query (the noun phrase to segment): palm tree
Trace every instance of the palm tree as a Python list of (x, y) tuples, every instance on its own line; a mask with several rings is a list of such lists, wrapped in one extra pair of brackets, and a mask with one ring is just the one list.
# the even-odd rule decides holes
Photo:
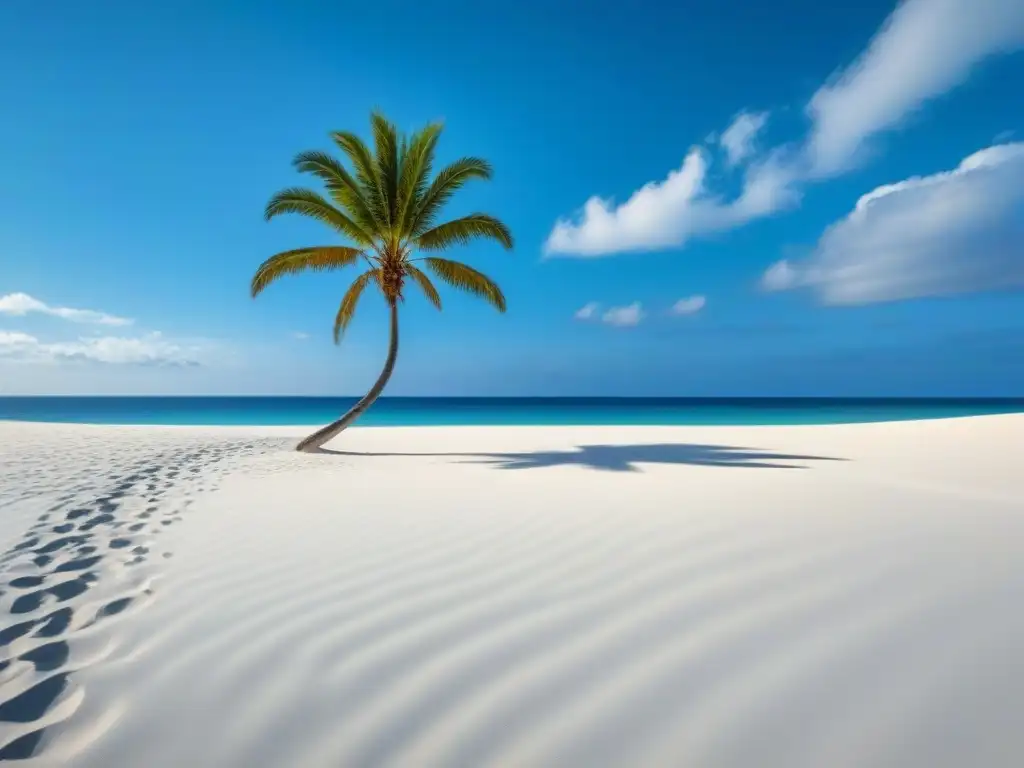
[(318, 220), (347, 238), (353, 245), (312, 246), (278, 253), (261, 264), (251, 283), (253, 298), (281, 276), (298, 272), (336, 270), (362, 263), (368, 268), (353, 281), (341, 300), (334, 324), (334, 343), (339, 343), (355, 312), (364, 289), (372, 286), (381, 292), (390, 312), (390, 342), (383, 370), (369, 391), (344, 416), (301, 441), (296, 450), (310, 452), (321, 447), (351, 424), (370, 407), (384, 389), (394, 370), (399, 345), (398, 308), (410, 279), (439, 311), (442, 299), (427, 273), (455, 288), (483, 298), (501, 312), (506, 310), (505, 298), (494, 280), (463, 263), (430, 255), (412, 258), (418, 252), (433, 253), (480, 238), (494, 239), (508, 250), (514, 245), (507, 225), (485, 213), (475, 213), (438, 224), (438, 214), (454, 193), (472, 179), (490, 179), (492, 168), (485, 160), (469, 156), (455, 161), (430, 178), (434, 152), (443, 127), (435, 122), (410, 136), (400, 134), (392, 123), (376, 110), (371, 115), (374, 150), (351, 132), (332, 132), (330, 137), (351, 163), (352, 171), (326, 152), (302, 152), (292, 161), (296, 169), (321, 179), (331, 199), (306, 188), (288, 188), (273, 196), (264, 211), (267, 220), (284, 213), (298, 213)]

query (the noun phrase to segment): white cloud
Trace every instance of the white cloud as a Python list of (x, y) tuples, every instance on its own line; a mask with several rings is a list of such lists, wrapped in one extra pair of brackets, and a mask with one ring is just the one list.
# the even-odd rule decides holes
[(1024, 3), (1019, 0), (905, 0), (893, 13), (868, 46), (867, 50), (832, 82), (816, 92), (806, 109), (814, 122), (807, 149), (814, 175), (825, 175), (841, 171), (856, 161), (866, 139), (898, 125), (927, 101), (941, 95), (966, 80), (974, 67), (986, 58), (1024, 46)]
[(678, 300), (670, 309), (670, 313), (674, 315), (692, 315), (701, 311), (706, 304), (706, 297), (702, 295), (696, 295)]
[(600, 306), (597, 302), (589, 302), (574, 313), (574, 318), (578, 320), (590, 320), (595, 318), (599, 310)]
[(709, 160), (705, 149), (695, 148), (688, 153), (680, 169), (671, 171), (663, 181), (648, 183), (620, 205), (597, 197), (589, 198), (576, 222), (564, 218), (557, 222), (545, 245), (545, 253), (591, 257), (627, 251), (657, 250), (682, 245), (692, 236), (729, 229), (749, 220), (779, 210), (797, 199), (791, 187), (792, 178), (779, 153), (747, 169), (744, 191), (737, 199), (727, 201), (708, 191), (705, 186)]
[[(680, 247), (693, 237), (728, 230), (796, 205), (806, 182), (843, 171), (857, 161), (868, 138), (899, 125), (921, 105), (961, 83), (983, 59), (1024, 45), (1024, 2), (1020, 0), (906, 0), (893, 13), (862, 55), (851, 65), (816, 92), (805, 109), (813, 123), (805, 140), (755, 155), (747, 168), (739, 196), (729, 199), (708, 187), (709, 152), (700, 146), (689, 151), (680, 169), (671, 171), (664, 180), (648, 182), (620, 204), (598, 196), (591, 197), (574, 217), (557, 219), (544, 247), (547, 255), (594, 257), (630, 251), (649, 251)], [(750, 159), (754, 138), (766, 118), (766, 114), (742, 112), (720, 139), (728, 165)]]
[(770, 266), (763, 275), (761, 281), (761, 287), (767, 291), (780, 291), (792, 289), (798, 285), (801, 279), (798, 271), (789, 260), (783, 259)]
[(610, 307), (601, 317), (602, 321), (607, 324), (620, 327), (626, 327), (635, 326), (639, 324), (645, 316), (640, 302), (635, 302), (629, 305), (620, 307)]
[(24, 293), (18, 292), (0, 296), (0, 313), (15, 316), (22, 316), (32, 313), (45, 314), (78, 323), (87, 323), (114, 326), (124, 326), (133, 324), (133, 320), (119, 317), (96, 311), (63, 307), (52, 307), (37, 299)]
[(28, 334), (17, 332), (0, 331), (0, 354), (4, 354), (4, 350), (10, 350), (30, 347), (38, 343), (36, 338)]
[(157, 332), (138, 337), (84, 337), (73, 341), (44, 343), (35, 337), (24, 333), (0, 332), (0, 357), (33, 363), (57, 363), (75, 361), (85, 361), (115, 365), (139, 365), (192, 366), (200, 364), (201, 345), (169, 341)]
[(830, 304), (860, 304), (1024, 286), (1024, 142), (993, 146), (967, 157), (952, 171), (907, 180), (877, 188), (861, 197), (852, 212), (825, 231), (812, 255), (803, 263), (778, 262), (763, 277), (763, 287), (777, 290), (804, 287), (815, 290), (822, 302)]
[(292, 337), (297, 340), (308, 340), (310, 337), (309, 333), (300, 331), (292, 332)]
[(720, 139), (720, 143), (725, 151), (729, 165), (735, 166), (751, 155), (754, 150), (754, 139), (768, 121), (768, 112), (752, 113), (744, 111), (738, 114), (731, 125), (723, 133)]

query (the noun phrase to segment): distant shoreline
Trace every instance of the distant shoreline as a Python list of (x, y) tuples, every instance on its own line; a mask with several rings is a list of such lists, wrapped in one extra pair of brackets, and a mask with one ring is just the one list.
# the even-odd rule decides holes
[[(706, 423), (683, 424), (679, 423), (615, 423), (501, 424), (479, 423), (453, 424), (386, 424), (357, 422), (348, 429), (368, 431), (393, 431), (406, 430), (447, 432), (451, 430), (463, 432), (496, 430), (500, 432), (564, 430), (604, 431), (655, 430), (676, 431), (687, 428), (720, 430), (798, 428), (806, 429), (832, 427), (867, 427), (906, 424), (917, 422), (960, 422), (982, 420), (999, 420), (1016, 417), (1024, 419), (1024, 411), (1016, 412), (987, 413), (869, 421), (741, 424), (737, 423), (710, 424)], [(322, 425), (317, 423), (271, 424), (262, 423), (230, 424), (208, 423), (203, 424), (183, 423), (128, 423), (50, 421), (0, 418), (0, 426), (17, 427), (94, 428), (105, 429), (193, 431), (197, 434), (239, 434), (272, 437), (300, 437)]]
[[(377, 402), (395, 401), (484, 402), (599, 403), (696, 403), (701, 404), (724, 403), (915, 403), (923, 402), (976, 403), (1004, 402), (1024, 404), (1024, 396), (950, 396), (934, 395), (912, 396), (889, 395), (825, 396), (769, 395), (714, 396), (577, 396), (549, 395), (497, 396), (471, 395), (437, 395), (421, 396), (399, 395), (382, 395)], [(239, 400), (349, 401), (358, 399), (361, 395), (266, 395), (244, 394), (233, 395), (215, 394), (186, 395), (178, 394), (14, 394), (0, 396), (0, 402), (11, 400)]]
[[(357, 422), (361, 426), (402, 427), (435, 426), (741, 426), (899, 422), (1024, 412), (1024, 398), (732, 398), (400, 397), (383, 397)], [(0, 420), (45, 423), (132, 425), (311, 427), (331, 421), (351, 406), (356, 398), (337, 397), (241, 396), (7, 396), (0, 398)]]

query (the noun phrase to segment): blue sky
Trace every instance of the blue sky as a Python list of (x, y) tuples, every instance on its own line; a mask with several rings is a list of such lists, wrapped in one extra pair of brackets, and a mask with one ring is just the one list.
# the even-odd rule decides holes
[(459, 3), (105, 2), (7, 0), (0, 16), (0, 393), (127, 393), (358, 394), (372, 382), (387, 350), (384, 302), (366, 300), (343, 345), (333, 346), (330, 325), (352, 272), (283, 279), (253, 302), (247, 285), (259, 262), (279, 250), (336, 241), (316, 223), (285, 217), (263, 222), (262, 209), (271, 193), (303, 181), (289, 166), (296, 151), (330, 147), (327, 131), (344, 127), (366, 133), (369, 111), (378, 106), (406, 130), (442, 118), (441, 162), (468, 154), (487, 157), (495, 180), (466, 188), (449, 212), (488, 211), (505, 219), (517, 238), (513, 254), (485, 244), (453, 253), (499, 280), (509, 300), (508, 314), (446, 291), (443, 314), (415, 295), (403, 307), (403, 345), (390, 395), (1024, 395), (1024, 6), (1017, 0), (919, 0), (830, 4), (809, 0), (648, 3), (573, 2)]

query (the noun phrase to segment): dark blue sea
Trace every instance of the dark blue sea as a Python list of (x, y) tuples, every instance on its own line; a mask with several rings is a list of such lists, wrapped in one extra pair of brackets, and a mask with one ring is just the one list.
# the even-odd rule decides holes
[[(357, 423), (367, 426), (471, 425), (700, 425), (823, 424), (927, 419), (1024, 412), (1024, 398), (1000, 399), (938, 399), (714, 398), (383, 398)], [(325, 397), (14, 397), (0, 397), (0, 419), (70, 423), (180, 425), (320, 425), (339, 417), (357, 398)]]

